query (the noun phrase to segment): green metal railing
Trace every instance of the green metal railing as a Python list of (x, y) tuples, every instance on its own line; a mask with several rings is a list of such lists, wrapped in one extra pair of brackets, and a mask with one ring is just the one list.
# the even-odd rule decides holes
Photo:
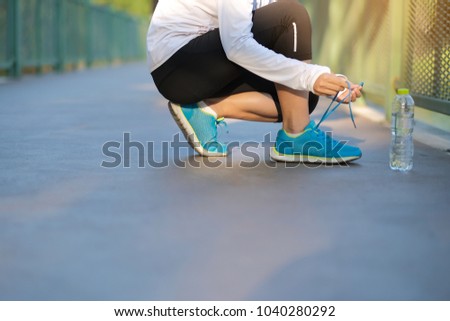
[(56, 70), (64, 70), (69, 66), (76, 66), (83, 64), (88, 66), (98, 62), (128, 61), (145, 58), (145, 30), (147, 26), (147, 22), (120, 12), (116, 12), (106, 7), (94, 6), (87, 0), (0, 0), (0, 72), (7, 73), (12, 76), (20, 76), (28, 67), (39, 72), (46, 66)]

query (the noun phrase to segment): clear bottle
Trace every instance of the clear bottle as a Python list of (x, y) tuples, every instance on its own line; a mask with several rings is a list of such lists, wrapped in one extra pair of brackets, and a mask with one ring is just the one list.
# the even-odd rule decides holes
[(390, 168), (393, 170), (398, 170), (404, 172), (411, 170), (413, 166), (413, 159), (414, 149), (412, 133), (413, 133), (414, 121), (414, 100), (409, 94), (409, 90), (404, 88), (398, 90), (398, 93), (395, 98), (393, 103), (392, 110), (391, 135), (390, 162)]

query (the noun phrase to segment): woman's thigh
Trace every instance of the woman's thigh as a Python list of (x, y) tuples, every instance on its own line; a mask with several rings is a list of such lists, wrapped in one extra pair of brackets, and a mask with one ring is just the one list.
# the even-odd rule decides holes
[(255, 11), (253, 18), (253, 26), (252, 31), (255, 39), (261, 44), (270, 49), (287, 57), (303, 61), (312, 60), (312, 46), (311, 39), (312, 29), (309, 15), (304, 6), (296, 0), (278, 0), (278, 2), (270, 4)]
[(165, 97), (170, 100), (179, 103), (193, 103), (204, 99), (213, 97), (220, 92), (226, 92), (228, 87), (232, 86), (234, 82), (239, 82), (245, 72), (243, 68), (228, 60), (221, 44), (219, 30), (215, 29), (195, 38), (177, 52), (165, 63), (159, 68), (152, 73), (153, 77), (158, 88)]

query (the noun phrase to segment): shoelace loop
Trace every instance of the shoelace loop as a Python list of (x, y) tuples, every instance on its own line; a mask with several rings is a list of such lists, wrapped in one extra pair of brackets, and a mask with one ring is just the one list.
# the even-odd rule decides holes
[[(351, 98), (352, 94), (351, 83), (348, 81), (346, 81), (348, 88), (348, 94), (342, 99), (338, 102), (337, 101), (338, 95), (339, 97), (339, 92), (334, 96), (331, 102), (326, 110), (323, 115), (321, 119), (318, 123), (315, 128), (318, 129), (322, 122), (326, 120), (345, 100), (349, 99), (349, 106), (350, 116), (353, 124), (356, 129), (356, 124), (354, 118), (352, 110), (352, 103)], [(332, 105), (336, 102), (338, 103), (334, 106)]]
[[(217, 118), (215, 121), (216, 126), (221, 129), (224, 128), (226, 129), (226, 133), (229, 134), (228, 128), (228, 124), (226, 122), (224, 117), (220, 117), (222, 118)], [(214, 136), (205, 144), (217, 143), (218, 137), (218, 130), (216, 130)]]
[(226, 133), (229, 134), (228, 125), (226, 122), (224, 117), (222, 117), (217, 119), (216, 120), (216, 126), (219, 128), (224, 128), (226, 129)]

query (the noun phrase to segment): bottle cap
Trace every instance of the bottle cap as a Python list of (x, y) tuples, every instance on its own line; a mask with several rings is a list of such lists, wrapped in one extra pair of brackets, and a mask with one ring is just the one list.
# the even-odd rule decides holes
[(408, 95), (409, 93), (409, 89), (405, 88), (399, 88), (398, 90), (398, 94), (401, 95)]

